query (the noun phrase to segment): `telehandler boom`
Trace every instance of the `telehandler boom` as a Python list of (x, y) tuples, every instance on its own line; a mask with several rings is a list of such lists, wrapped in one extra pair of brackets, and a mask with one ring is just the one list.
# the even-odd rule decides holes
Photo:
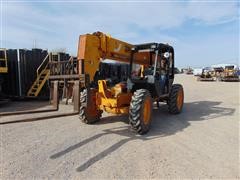
[[(164, 102), (168, 104), (169, 112), (173, 114), (177, 114), (181, 112), (183, 106), (184, 94), (182, 85), (178, 84), (173, 84), (174, 76), (174, 48), (167, 44), (157, 43), (150, 43), (135, 45), (133, 45), (111, 37), (101, 32), (90, 34), (80, 35), (78, 50), (79, 70), (79, 74), (84, 74), (89, 76), (90, 82), (81, 93), (80, 98), (80, 119), (86, 123), (93, 123), (100, 120), (102, 112), (104, 111), (115, 114), (129, 114), (129, 123), (133, 130), (140, 134), (147, 133), (150, 129), (153, 104), (154, 100), (159, 106), (159, 102)], [(99, 63), (105, 59), (109, 59), (130, 64), (129, 65), (130, 71), (127, 81), (115, 84), (111, 84), (111, 80), (101, 79), (99, 72)]]

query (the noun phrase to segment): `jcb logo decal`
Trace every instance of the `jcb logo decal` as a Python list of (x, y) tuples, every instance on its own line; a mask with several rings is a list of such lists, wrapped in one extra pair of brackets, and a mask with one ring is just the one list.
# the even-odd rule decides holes
[(122, 44), (119, 44), (118, 47), (114, 48), (114, 52), (119, 52), (122, 46)]

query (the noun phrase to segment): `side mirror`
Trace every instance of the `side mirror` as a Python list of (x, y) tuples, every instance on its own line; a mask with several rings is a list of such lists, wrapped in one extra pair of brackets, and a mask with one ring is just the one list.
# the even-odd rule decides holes
[(164, 55), (165, 58), (169, 58), (170, 57), (170, 53), (169, 52), (165, 52)]

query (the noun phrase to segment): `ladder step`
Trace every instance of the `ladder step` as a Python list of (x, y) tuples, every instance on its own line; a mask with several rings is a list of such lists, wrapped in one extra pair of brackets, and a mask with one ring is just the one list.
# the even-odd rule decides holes
[(28, 93), (28, 96), (34, 97), (38, 96), (38, 95), (46, 81), (46, 80), (50, 73), (49, 69), (46, 69), (46, 68), (39, 74), (41, 75), (38, 75), (31, 88)]

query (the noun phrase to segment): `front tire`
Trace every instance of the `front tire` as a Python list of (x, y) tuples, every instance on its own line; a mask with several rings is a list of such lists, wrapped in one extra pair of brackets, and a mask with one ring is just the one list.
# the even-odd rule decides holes
[(184, 100), (184, 93), (182, 85), (178, 84), (174, 84), (171, 89), (170, 96), (169, 94), (169, 99), (168, 108), (170, 113), (173, 114), (178, 114), (182, 111)]
[(151, 123), (152, 107), (152, 98), (148, 90), (144, 89), (140, 89), (136, 91), (135, 91), (132, 97), (129, 110), (129, 123), (132, 129), (139, 134), (144, 134), (148, 132), (150, 128)]
[(100, 120), (102, 112), (100, 109), (99, 111), (96, 105), (96, 94), (97, 90), (95, 89), (85, 89), (81, 92), (80, 97), (80, 110), (79, 117), (81, 121), (87, 124), (92, 124)]

